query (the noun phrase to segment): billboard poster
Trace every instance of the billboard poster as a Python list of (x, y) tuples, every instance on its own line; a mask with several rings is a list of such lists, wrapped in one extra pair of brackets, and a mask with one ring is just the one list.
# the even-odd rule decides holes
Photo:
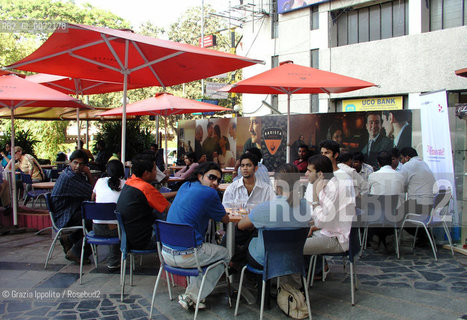
[[(420, 121), (412, 121), (420, 118), (420, 110), (388, 110), (380, 111), (341, 113), (311, 114), (303, 114), (291, 115), (290, 142), (291, 149), (290, 159), (292, 163), (298, 156), (298, 147), (303, 144), (309, 147), (310, 155), (320, 152), (319, 143), (323, 140), (331, 139), (341, 144), (341, 150), (363, 153), (367, 163), (377, 168), (377, 154), (381, 151), (389, 151), (394, 147), (401, 149), (406, 146), (411, 146), (417, 149), (421, 149), (421, 134)], [(249, 148), (256, 147), (261, 150), (263, 157), (263, 163), (269, 171), (273, 171), (286, 162), (287, 117), (283, 115), (276, 116), (246, 117), (227, 119), (211, 119), (179, 121), (179, 132), (183, 129), (184, 136), (180, 140), (186, 145), (190, 143), (195, 145), (195, 151), (205, 155), (211, 159), (215, 159), (216, 154), (227, 154), (218, 149), (223, 143), (216, 143), (217, 131), (221, 131), (219, 135), (229, 140), (229, 150), (236, 159)], [(208, 128), (210, 122), (212, 129)]]
[(331, 1), (329, 0), (306, 0), (308, 1), (302, 0), (277, 0), (277, 12), (280, 14), (304, 8), (310, 6)]

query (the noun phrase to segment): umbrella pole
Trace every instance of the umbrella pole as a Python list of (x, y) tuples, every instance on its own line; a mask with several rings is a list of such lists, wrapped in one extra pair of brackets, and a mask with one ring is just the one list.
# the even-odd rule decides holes
[(11, 111), (11, 150), (10, 152), (12, 156), (11, 161), (10, 174), (11, 172), (11, 182), (10, 186), (12, 190), (12, 195), (13, 215), (13, 225), (16, 226), (18, 225), (18, 208), (16, 188), (15, 164), (15, 140), (14, 117), (14, 109), (12, 106)]
[(125, 69), (123, 73), (124, 77), (123, 90), (123, 100), (122, 121), (122, 135), (121, 156), (121, 160), (124, 166), (126, 161), (125, 157), (126, 145), (126, 112), (127, 96), (128, 68), (128, 49), (129, 43), (127, 39), (125, 42), (125, 60), (124, 64)]
[[(77, 116), (76, 114), (77, 118), (77, 146), (79, 146), (80, 136), (80, 123), (79, 112), (79, 108), (77, 108)], [(81, 146), (81, 148), (84, 148), (84, 146)]]
[(290, 101), (291, 95), (289, 92), (287, 95), (287, 134), (286, 153), (286, 163), (289, 163), (290, 161)]
[(168, 158), (167, 141), (167, 116), (164, 117), (165, 123), (165, 159), (166, 167), (168, 168), (169, 166), (168, 162)]

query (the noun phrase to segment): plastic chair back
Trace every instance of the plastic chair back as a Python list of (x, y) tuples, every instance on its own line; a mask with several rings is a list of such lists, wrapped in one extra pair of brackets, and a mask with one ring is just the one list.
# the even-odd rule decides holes
[(433, 203), (433, 214), (438, 214), (448, 206), (450, 202), (452, 196), (451, 189), (449, 188), (447, 189), (440, 189), (436, 195), (434, 196)]
[(53, 211), (53, 206), (51, 198), (51, 193), (49, 192), (44, 195), (45, 197), (46, 206), (49, 212), (49, 214), (51, 221), (53, 230), (56, 232), (60, 229), (56, 226), (53, 215), (54, 209)]
[(33, 183), (32, 180), (31, 175), (21, 172), (20, 173), (21, 177), (21, 181), (26, 184), (31, 185)]
[(190, 225), (173, 223), (160, 220), (156, 220), (156, 232), (157, 240), (163, 244), (172, 247), (179, 247), (192, 248), (196, 247), (196, 237), (194, 228)]
[(98, 219), (99, 220), (117, 220), (115, 213), (116, 203), (98, 203), (90, 201), (84, 201), (81, 208), (82, 214), (82, 218), (86, 220)]
[(273, 278), (285, 275), (294, 274), (298, 274), (305, 275), (305, 271), (303, 251), (304, 245), (310, 228), (301, 228), (299, 229), (269, 229), (263, 230), (263, 234), (265, 253), (265, 263), (263, 273), (263, 280), (267, 280)]

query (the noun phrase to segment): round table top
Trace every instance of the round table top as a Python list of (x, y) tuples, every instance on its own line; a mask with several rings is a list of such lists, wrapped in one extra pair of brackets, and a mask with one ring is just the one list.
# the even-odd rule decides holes
[(49, 181), (51, 182), (41, 182), (33, 183), (32, 186), (33, 188), (38, 189), (53, 189), (55, 182), (53, 181)]

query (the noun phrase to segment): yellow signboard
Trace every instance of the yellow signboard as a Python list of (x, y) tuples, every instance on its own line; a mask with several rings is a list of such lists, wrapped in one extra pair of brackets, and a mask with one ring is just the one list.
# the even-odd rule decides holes
[(361, 111), (394, 110), (403, 110), (403, 96), (396, 96), (394, 97), (367, 98), (347, 100), (343, 100), (343, 105), (342, 110), (345, 112)]

